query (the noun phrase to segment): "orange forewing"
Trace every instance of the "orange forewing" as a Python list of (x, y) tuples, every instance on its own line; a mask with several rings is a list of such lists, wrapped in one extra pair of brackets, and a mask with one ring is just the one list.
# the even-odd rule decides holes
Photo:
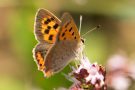
[(78, 29), (73, 19), (69, 13), (64, 13), (62, 17), (61, 30), (60, 31), (59, 40), (80, 40), (80, 36), (78, 30)]
[(39, 10), (36, 15), (35, 26), (35, 34), (37, 35), (35, 35), (38, 41), (43, 42), (54, 43), (56, 41), (56, 37), (58, 33), (60, 24), (61, 21), (50, 12), (44, 9), (39, 9)]

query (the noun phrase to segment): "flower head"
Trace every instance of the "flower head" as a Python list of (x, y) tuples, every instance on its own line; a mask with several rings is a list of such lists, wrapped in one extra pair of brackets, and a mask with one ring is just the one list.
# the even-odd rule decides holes
[(106, 72), (104, 68), (102, 66), (97, 64), (98, 63), (91, 64), (86, 56), (82, 56), (84, 57), (80, 59), (80, 63), (78, 67), (76, 68), (72, 67), (73, 71), (70, 73), (70, 77), (71, 75), (73, 80), (74, 80), (74, 84), (71, 88), (71, 90), (80, 90), (89, 89), (93, 88), (95, 90), (99, 90), (103, 89), (101, 90), (106, 90), (105, 79)]

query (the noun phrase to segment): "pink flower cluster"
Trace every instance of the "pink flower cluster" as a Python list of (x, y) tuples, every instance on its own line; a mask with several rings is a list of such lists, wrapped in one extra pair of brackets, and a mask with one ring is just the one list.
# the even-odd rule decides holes
[(80, 65), (76, 68), (72, 67), (73, 70), (70, 74), (71, 77), (72, 75), (72, 79), (74, 82), (73, 86), (69, 89), (72, 90), (87, 90), (85, 89), (90, 90), (106, 90), (107, 86), (106, 88), (105, 81), (106, 72), (104, 68), (105, 67), (101, 67), (103, 66), (96, 64), (98, 63), (91, 64), (88, 59), (87, 57), (83, 56), (83, 57), (80, 61)]

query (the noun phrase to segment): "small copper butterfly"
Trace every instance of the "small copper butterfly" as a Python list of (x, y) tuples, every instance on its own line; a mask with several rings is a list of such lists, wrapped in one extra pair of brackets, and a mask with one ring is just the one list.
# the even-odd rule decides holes
[(36, 15), (34, 29), (35, 36), (38, 42), (38, 43), (33, 50), (33, 55), (37, 64), (39, 70), (43, 72), (45, 77), (49, 77), (55, 73), (56, 73), (63, 69), (68, 63), (72, 61), (72, 59), (75, 59), (77, 51), (78, 53), (80, 49), (81, 46), (82, 48), (83, 43), (80, 36), (79, 32), (75, 23), (73, 19), (69, 13), (64, 13), (60, 21), (57, 17), (47, 10), (43, 9), (39, 9)]

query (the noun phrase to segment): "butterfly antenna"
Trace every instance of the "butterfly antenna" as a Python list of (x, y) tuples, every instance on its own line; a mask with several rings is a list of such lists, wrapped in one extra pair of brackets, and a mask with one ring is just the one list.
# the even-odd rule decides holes
[(89, 33), (101, 27), (101, 25), (99, 25), (94, 28), (90, 30), (81, 36), (83, 37)]
[(80, 22), (79, 31), (79, 35), (81, 31), (82, 19), (82, 15), (80, 15)]

